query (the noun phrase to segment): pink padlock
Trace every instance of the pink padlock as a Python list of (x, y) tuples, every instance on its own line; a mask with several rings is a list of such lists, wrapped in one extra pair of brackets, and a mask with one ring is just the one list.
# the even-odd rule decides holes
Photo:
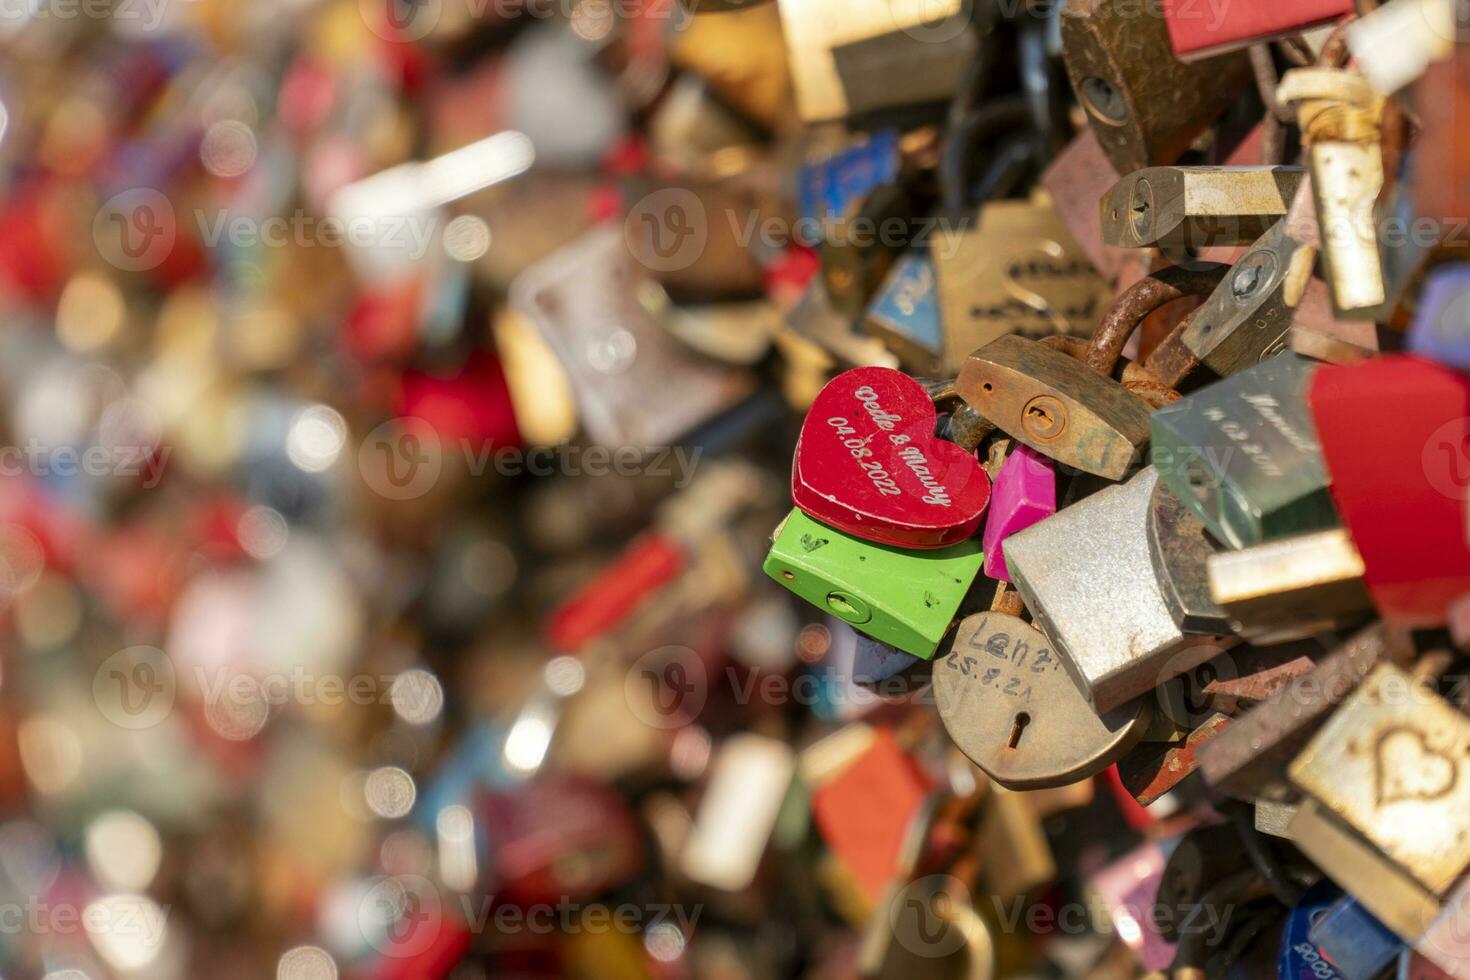
[(1004, 582), (1011, 582), (1003, 553), (1003, 543), (1006, 538), (1033, 525), (1056, 512), (1056, 479), (1052, 460), (1025, 446), (1018, 446), (1004, 463), (995, 481), (991, 498), (989, 518), (983, 534), (983, 546), (985, 554), (984, 572), (987, 577)]

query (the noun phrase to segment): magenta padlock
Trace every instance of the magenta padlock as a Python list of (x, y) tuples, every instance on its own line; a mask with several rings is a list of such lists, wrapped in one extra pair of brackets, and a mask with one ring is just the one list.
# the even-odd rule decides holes
[(1010, 582), (1003, 552), (1003, 543), (1006, 538), (1056, 513), (1056, 477), (1052, 460), (1025, 446), (1018, 446), (1003, 465), (994, 485), (990, 506), (990, 514), (982, 539), (985, 556), (984, 574), (991, 579)]

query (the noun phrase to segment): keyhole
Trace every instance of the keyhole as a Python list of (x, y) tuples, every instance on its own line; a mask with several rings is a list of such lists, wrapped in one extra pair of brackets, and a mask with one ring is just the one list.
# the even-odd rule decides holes
[(1026, 727), (1030, 724), (1031, 720), (1029, 713), (1025, 712), (1020, 712), (1015, 717), (1010, 735), (1006, 746), (1011, 749), (1016, 749)]

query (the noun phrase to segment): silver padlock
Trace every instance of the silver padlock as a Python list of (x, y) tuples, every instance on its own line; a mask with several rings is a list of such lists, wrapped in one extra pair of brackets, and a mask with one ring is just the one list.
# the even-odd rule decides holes
[(1233, 642), (1233, 638), (1182, 632), (1156, 578), (1149, 540), (1150, 509), (1159, 474), (1149, 466), (1123, 485), (1109, 487), (1006, 540), (1007, 563), (1016, 587), (1038, 623), (1053, 642), (1076, 683), (1097, 711), (1108, 712), (1217, 656)]

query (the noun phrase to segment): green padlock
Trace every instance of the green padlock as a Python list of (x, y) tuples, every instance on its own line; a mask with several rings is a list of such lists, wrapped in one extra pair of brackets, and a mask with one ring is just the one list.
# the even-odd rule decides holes
[(1154, 412), (1150, 418), (1153, 461), (1161, 479), (1220, 541), (1234, 548), (1243, 548), (1292, 534), (1336, 528), (1340, 524), (1329, 491), (1329, 478), (1305, 393), (1317, 363), (1286, 352)]
[(766, 574), (807, 601), (841, 619), (863, 633), (917, 657), (931, 659), (957, 616), (960, 605), (981, 571), (984, 555), (979, 539), (970, 539), (944, 549), (916, 551), (866, 542), (819, 523), (796, 509), (776, 529), (774, 544), (763, 566)]

